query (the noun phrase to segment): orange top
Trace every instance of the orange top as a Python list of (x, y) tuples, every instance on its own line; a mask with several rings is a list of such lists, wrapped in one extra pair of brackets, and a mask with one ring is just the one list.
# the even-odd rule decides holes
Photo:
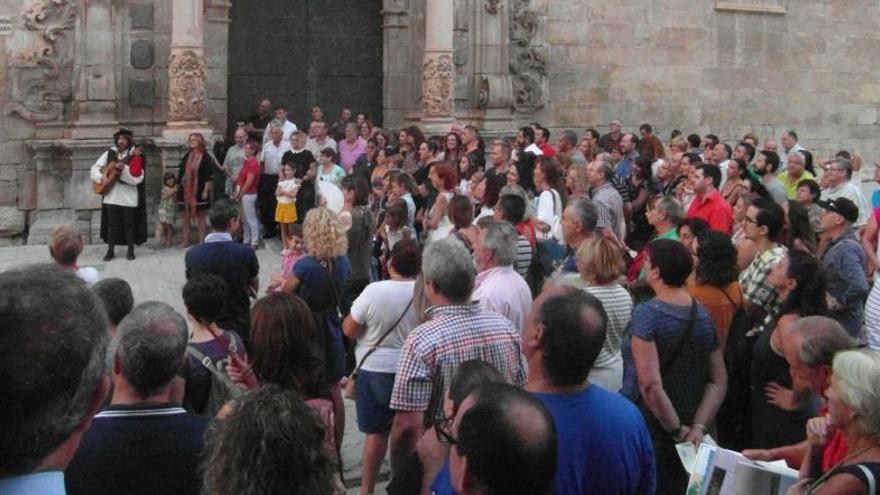
[(720, 347), (723, 351), (726, 345), (730, 326), (737, 309), (742, 306), (742, 293), (738, 282), (734, 281), (725, 286), (723, 290), (715, 286), (689, 281), (686, 289), (696, 299), (705, 306), (715, 325)]

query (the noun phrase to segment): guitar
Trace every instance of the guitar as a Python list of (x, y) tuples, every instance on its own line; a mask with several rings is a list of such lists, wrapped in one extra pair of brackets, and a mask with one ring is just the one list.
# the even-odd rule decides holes
[(119, 178), (123, 167), (119, 165), (127, 164), (133, 156), (140, 155), (143, 151), (143, 146), (139, 147), (134, 147), (131, 153), (122, 159), (117, 161), (111, 161), (101, 168), (102, 178), (102, 182), (93, 182), (92, 186), (94, 193), (102, 195), (107, 193)]

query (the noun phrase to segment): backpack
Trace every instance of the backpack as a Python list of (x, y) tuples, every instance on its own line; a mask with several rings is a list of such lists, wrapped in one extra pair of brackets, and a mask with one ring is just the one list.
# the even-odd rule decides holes
[(719, 440), (737, 450), (747, 448), (751, 439), (750, 411), (751, 391), (750, 387), (752, 348), (756, 337), (748, 334), (759, 316), (751, 315), (745, 308), (745, 300), (741, 291), (739, 305), (723, 290), (719, 289), (728, 300), (736, 309), (728, 329), (728, 333), (723, 355), (728, 377), (728, 389), (719, 414), (716, 420)]
[[(187, 355), (192, 357), (210, 371), (211, 375), (211, 383), (207, 401), (203, 410), (198, 412), (199, 414), (213, 418), (216, 414), (228, 401), (239, 398), (243, 393), (241, 389), (232, 382), (225, 370), (226, 365), (224, 360), (215, 362), (192, 345), (188, 345), (186, 351)], [(238, 351), (234, 339), (229, 338), (229, 352), (234, 353)]]

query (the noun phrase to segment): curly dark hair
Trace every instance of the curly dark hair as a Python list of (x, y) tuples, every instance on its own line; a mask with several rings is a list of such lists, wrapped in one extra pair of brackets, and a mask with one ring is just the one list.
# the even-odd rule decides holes
[(721, 288), (738, 279), (738, 272), (736, 264), (737, 252), (735, 247), (728, 236), (722, 232), (710, 229), (705, 229), (697, 235), (697, 253), (696, 279), (701, 283)]
[(223, 420), (213, 422), (206, 435), (203, 462), (204, 482), (203, 493), (215, 495), (222, 494), (251, 495), (276, 493), (329, 495), (334, 493), (333, 462), (326, 451), (323, 426), (299, 393), (292, 389), (271, 385), (266, 385), (247, 393), (237, 400), (232, 413)]
[(276, 384), (282, 387), (295, 389), (307, 397), (329, 397), (324, 374), (324, 361), (319, 339), (312, 314), (307, 304), (297, 296), (281, 293), (274, 293), (256, 301), (252, 309), (251, 318), (251, 337), (253, 369), (262, 383)]

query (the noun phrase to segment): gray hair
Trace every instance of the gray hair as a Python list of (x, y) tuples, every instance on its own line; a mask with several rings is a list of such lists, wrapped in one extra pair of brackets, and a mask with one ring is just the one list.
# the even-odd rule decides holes
[(838, 157), (834, 159), (833, 158), (832, 163), (836, 163), (845, 170), (848, 178), (852, 176), (853, 170), (853, 165), (852, 161), (846, 158)]
[(786, 332), (797, 332), (801, 337), (802, 341), (799, 352), (800, 359), (808, 366), (815, 367), (826, 365), (831, 366), (835, 355), (839, 352), (856, 348), (856, 342), (845, 330), (840, 323), (831, 318), (823, 316), (811, 316), (797, 320), (789, 325)]
[(876, 387), (880, 379), (880, 352), (865, 349), (842, 352), (835, 356), (833, 363), (833, 369), (834, 385), (842, 402), (846, 403), (857, 413), (854, 419), (856, 430), (860, 433), (867, 436), (875, 436), (880, 435), (880, 390)]
[(500, 266), (505, 266), (512, 265), (516, 259), (517, 231), (509, 222), (497, 220), (490, 217), (484, 217), (478, 222), (478, 226), (481, 231), (483, 245), (492, 251), (495, 263)]
[(283, 133), (284, 122), (278, 119), (273, 119), (270, 124), (269, 126), (270, 132), (274, 129), (278, 129), (282, 131)]
[(670, 223), (677, 226), (682, 222), (685, 213), (682, 205), (678, 200), (671, 196), (662, 196), (657, 202), (654, 207), (656, 209), (665, 212)]
[(4, 398), (0, 411), (0, 446), (0, 477), (29, 473), (70, 437), (87, 416), (106, 371), (104, 360), (110, 335), (107, 317), (100, 301), (74, 273), (52, 264), (39, 264), (0, 273), (0, 305), (3, 309), (0, 321), (4, 342), (0, 349), (0, 397)]
[(187, 324), (183, 317), (168, 304), (156, 301), (149, 301), (137, 305), (119, 324), (115, 341), (118, 345), (117, 356), (121, 366), (121, 373), (140, 396), (146, 398), (169, 383), (174, 377), (181, 364), (187, 345)]
[(793, 157), (799, 159), (797, 160), (801, 163), (799, 164), (805, 164), (806, 160), (804, 154), (799, 151), (794, 151), (796, 152), (790, 153), (788, 154), (786, 160), (787, 160)]
[(461, 303), (469, 301), (473, 289), (475, 276), (475, 268), (472, 258), (462, 243), (455, 238), (447, 238), (429, 243), (423, 254), (422, 271), (425, 282), (430, 282), (436, 291), (452, 301)]
[(590, 200), (585, 198), (581, 198), (569, 202), (567, 206), (571, 208), (576, 221), (580, 222), (587, 231), (596, 231), (598, 220), (598, 210), (594, 203)]

